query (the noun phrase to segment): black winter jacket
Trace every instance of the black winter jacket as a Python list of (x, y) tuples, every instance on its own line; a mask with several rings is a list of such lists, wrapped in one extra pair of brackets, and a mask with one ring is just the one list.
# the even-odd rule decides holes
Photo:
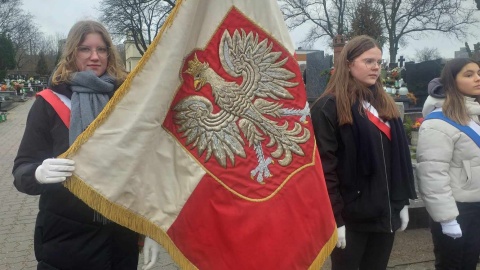
[[(35, 170), (45, 159), (55, 157), (66, 151), (69, 147), (68, 130), (51, 105), (39, 95), (32, 106), (28, 116), (25, 131), (13, 166), (14, 185), (21, 192), (31, 195), (40, 195), (39, 208), (35, 229), (34, 246), (39, 269), (137, 269), (138, 259), (138, 234), (112, 222), (105, 224), (94, 221), (94, 211), (70, 192), (61, 184), (39, 184), (35, 178)], [(70, 98), (72, 92), (65, 84), (53, 88), (53, 90)]]
[(339, 126), (337, 118), (336, 102), (333, 96), (325, 96), (315, 102), (311, 110), (312, 121), (319, 150), (332, 207), (338, 227), (345, 225), (348, 230), (371, 232), (393, 232), (399, 228), (401, 223), (399, 215), (400, 210), (407, 204), (409, 195), (401, 191), (400, 200), (392, 198), (391, 175), (392, 171), (391, 160), (392, 148), (391, 143), (387, 136), (382, 132), (370, 121), (366, 121), (366, 126), (373, 135), (370, 139), (371, 150), (372, 154), (368, 163), (371, 168), (367, 170), (363, 168), (365, 156), (355, 135), (354, 125), (345, 125)]

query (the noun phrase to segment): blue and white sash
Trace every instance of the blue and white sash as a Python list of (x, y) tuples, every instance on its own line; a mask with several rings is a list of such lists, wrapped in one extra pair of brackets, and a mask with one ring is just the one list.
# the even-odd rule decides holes
[(446, 117), (441, 110), (442, 109), (438, 109), (428, 114), (425, 118), (425, 120), (434, 119), (439, 119), (444, 121), (450, 124), (471, 138), (477, 145), (480, 149), (480, 126), (472, 120), (470, 121), (468, 125), (461, 125), (454, 121)]

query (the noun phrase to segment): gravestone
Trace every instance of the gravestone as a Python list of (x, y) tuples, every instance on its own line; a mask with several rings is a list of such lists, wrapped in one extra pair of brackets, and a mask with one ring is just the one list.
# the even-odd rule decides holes
[(417, 104), (414, 106), (422, 108), (425, 101), (428, 96), (428, 83), (433, 79), (440, 76), (441, 71), (443, 67), (442, 59), (438, 59), (436, 60), (431, 60), (418, 63), (407, 62), (405, 66), (406, 72), (405, 80), (407, 84), (409, 91), (414, 93), (417, 99)]
[(321, 76), (321, 73), (326, 70), (330, 70), (332, 66), (332, 56), (328, 55), (326, 57), (323, 51), (314, 51), (307, 54), (306, 57), (306, 71), (305, 69), (307, 99), (311, 103), (315, 101), (324, 91), (327, 84), (327, 76)]

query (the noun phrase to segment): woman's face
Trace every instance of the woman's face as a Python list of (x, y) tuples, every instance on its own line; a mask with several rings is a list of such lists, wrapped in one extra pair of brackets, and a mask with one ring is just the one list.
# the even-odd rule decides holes
[(467, 96), (480, 96), (480, 66), (475, 63), (470, 63), (465, 65), (456, 76), (456, 83), (458, 88), (461, 93)]
[(76, 65), (79, 71), (83, 71), (90, 70), (94, 71), (97, 76), (102, 76), (105, 72), (107, 67), (108, 61), (109, 48), (108, 48), (103, 40), (101, 35), (97, 33), (91, 33), (86, 35), (85, 39), (76, 49)]
[(366, 51), (362, 54), (349, 63), (350, 74), (357, 80), (361, 83), (368, 87), (374, 85), (380, 74), (382, 59), (382, 53), (380, 49), (376, 47)]

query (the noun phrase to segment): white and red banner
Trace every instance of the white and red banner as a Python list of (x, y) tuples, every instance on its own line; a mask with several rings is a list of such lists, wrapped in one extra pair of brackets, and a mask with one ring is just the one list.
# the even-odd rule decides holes
[(276, 1), (179, 0), (163, 28), (138, 65), (120, 88), (104, 110), (64, 155), (76, 161), (76, 173), (66, 184), (69, 189), (92, 207), (113, 221), (149, 236), (164, 246), (178, 264), (185, 269), (319, 269), (336, 244), (336, 228), (313, 133), (305, 89), (297, 62), (294, 58), (294, 48)]

